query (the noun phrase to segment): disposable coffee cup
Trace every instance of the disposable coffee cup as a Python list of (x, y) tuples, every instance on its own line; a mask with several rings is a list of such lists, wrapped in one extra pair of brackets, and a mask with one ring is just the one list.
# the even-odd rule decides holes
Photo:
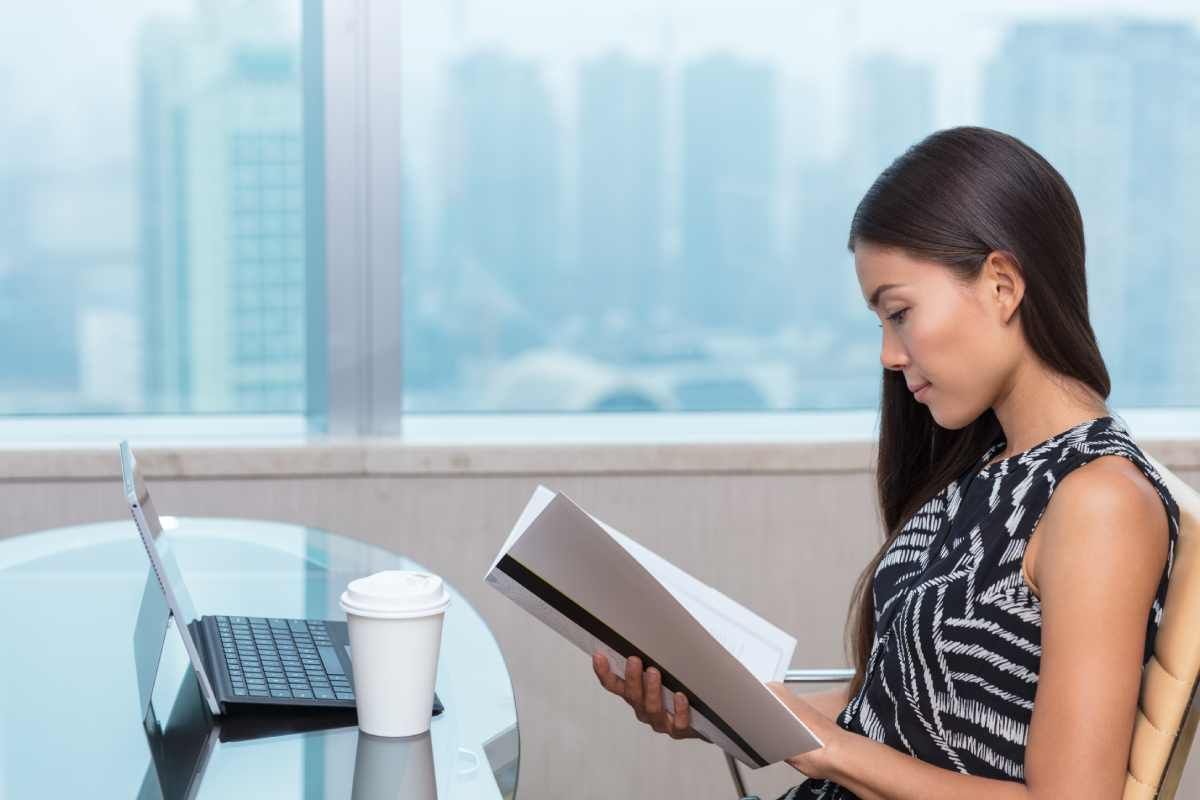
[(363, 733), (358, 736), (351, 800), (437, 800), (437, 789), (431, 735), (427, 732), (418, 736), (403, 738), (382, 738)]
[(361, 732), (383, 737), (414, 736), (430, 729), (436, 674), (445, 611), (451, 601), (442, 579), (430, 573), (401, 570), (386, 570), (350, 582), (340, 599), (340, 604), (347, 617), (358, 722)]

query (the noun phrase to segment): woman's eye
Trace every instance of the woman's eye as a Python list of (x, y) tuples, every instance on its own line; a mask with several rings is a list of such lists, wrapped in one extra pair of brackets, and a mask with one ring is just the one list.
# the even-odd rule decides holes
[[(907, 312), (908, 308), (904, 308), (888, 316), (887, 319), (895, 323), (899, 324), (902, 320), (903, 315)], [(877, 327), (883, 328), (882, 323)]]

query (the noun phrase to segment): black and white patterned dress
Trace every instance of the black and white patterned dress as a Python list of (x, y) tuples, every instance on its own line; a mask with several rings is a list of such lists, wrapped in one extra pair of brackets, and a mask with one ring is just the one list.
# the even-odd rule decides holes
[[(907, 521), (880, 562), (873, 581), (877, 628), (863, 685), (837, 719), (837, 725), (939, 766), (970, 775), (1024, 781), (1024, 753), (1037, 685), (1041, 654), (1041, 607), (1021, 573), (1025, 547), (1057, 484), (1072, 470), (1102, 455), (1122, 455), (1133, 461), (1155, 486), (1168, 513), (1170, 544), (1168, 558), (1148, 620), (1143, 663), (1149, 659), (1160, 620), (1178, 536), (1179, 510), (1166, 487), (1120, 420), (1107, 416), (1079, 424), (992, 466), (987, 463), (1006, 445), (1001, 435), (971, 469), (944, 488)], [(855, 793), (827, 779), (810, 779), (786, 792), (779, 800), (857, 800)]]

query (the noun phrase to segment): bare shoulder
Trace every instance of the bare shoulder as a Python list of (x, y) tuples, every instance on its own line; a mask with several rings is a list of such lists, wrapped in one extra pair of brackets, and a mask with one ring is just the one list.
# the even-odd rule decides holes
[(1098, 457), (1068, 473), (1054, 490), (1038, 527), (1040, 542), (1034, 568), (1035, 581), (1043, 591), (1055, 581), (1054, 572), (1070, 571), (1072, 579), (1078, 579), (1088, 571), (1087, 563), (1079, 564), (1078, 554), (1086, 553), (1097, 570), (1119, 566), (1145, 575), (1145, 580), (1156, 583), (1166, 559), (1169, 541), (1169, 522), (1161, 498), (1149, 478), (1129, 459), (1119, 454)]
[(1038, 797), (1118, 797), (1124, 785), (1141, 677), (1148, 618), (1168, 553), (1168, 518), (1154, 484), (1124, 455), (1101, 456), (1069, 472), (1056, 487), (1037, 527), (1043, 540), (1034, 566), (1041, 599), (1041, 661), (1025, 759), (1026, 782)]

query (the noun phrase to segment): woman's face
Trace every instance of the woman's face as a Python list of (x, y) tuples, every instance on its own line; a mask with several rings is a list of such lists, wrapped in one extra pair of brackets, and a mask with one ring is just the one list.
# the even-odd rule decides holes
[(986, 265), (973, 285), (963, 285), (945, 265), (911, 258), (902, 251), (859, 241), (854, 250), (856, 272), (865, 301), (882, 323), (881, 362), (884, 368), (901, 372), (910, 391), (929, 384), (914, 398), (927, 406), (936, 422), (945, 429), (962, 429), (992, 405), (1019, 361), (1021, 340), (1012, 298), (1003, 299), (1005, 279)]

